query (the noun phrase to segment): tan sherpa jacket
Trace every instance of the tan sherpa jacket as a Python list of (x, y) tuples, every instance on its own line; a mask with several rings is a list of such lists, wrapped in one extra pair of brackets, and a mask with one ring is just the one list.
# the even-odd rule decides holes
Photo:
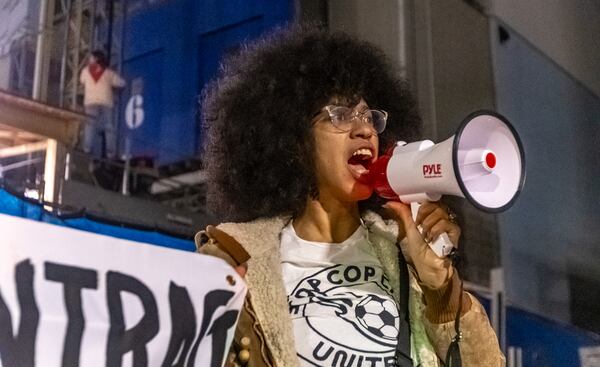
[[(248, 295), (238, 323), (227, 366), (245, 366), (254, 367), (263, 366), (296, 367), (300, 364), (296, 353), (292, 323), (288, 308), (287, 296), (283, 281), (279, 248), (281, 231), (289, 221), (289, 217), (274, 217), (243, 223), (224, 223), (216, 227), (240, 243), (251, 257), (247, 264), (246, 280), (248, 288)], [(455, 335), (453, 318), (456, 308), (449, 310), (447, 304), (451, 292), (460, 292), (458, 280), (451, 281), (453, 289), (425, 297), (414, 274), (410, 274), (409, 308), (411, 331), (411, 355), (415, 366), (441, 366), (450, 342)], [(480, 303), (466, 292), (470, 308), (461, 318), (462, 339), (460, 345), (463, 367), (478, 366), (488, 367), (505, 366), (505, 360), (499, 348), (496, 336)], [(363, 218), (369, 230), (369, 238), (396, 295), (400, 294), (397, 236), (398, 228), (395, 221), (384, 221), (379, 215), (368, 211)], [(201, 253), (218, 256), (232, 263), (233, 261), (214, 240), (203, 241), (204, 231), (196, 235), (196, 243)], [(425, 298), (430, 302), (426, 307)], [(435, 319), (438, 323), (429, 322)]]

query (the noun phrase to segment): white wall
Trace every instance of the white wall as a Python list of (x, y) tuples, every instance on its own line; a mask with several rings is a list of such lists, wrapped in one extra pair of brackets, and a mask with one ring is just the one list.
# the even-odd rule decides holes
[(403, 74), (405, 66), (403, 38), (404, 34), (402, 28), (402, 14), (403, 0), (328, 0), (328, 23), (330, 29), (343, 31), (352, 34), (377, 45), (389, 56), (398, 68), (399, 72)]
[(595, 93), (600, 96), (600, 1), (596, 0), (487, 0), (488, 12), (499, 19), (513, 29)]
[(565, 321), (576, 321), (581, 326), (597, 329), (599, 324), (593, 326), (585, 320), (592, 320), (587, 304), (595, 304), (597, 313), (598, 299), (593, 288), (583, 294), (578, 292), (578, 280), (572, 283), (575, 278), (597, 285), (600, 278), (599, 254), (600, 216), (598, 174), (600, 170), (600, 157), (598, 153), (600, 110), (600, 98), (576, 80), (572, 76), (515, 32), (508, 31), (509, 38), (504, 42), (498, 42), (498, 27), (492, 23), (497, 108), (514, 124), (524, 145), (527, 177), (521, 196), (511, 210), (499, 216), (502, 256), (507, 285), (508, 299), (519, 306)]

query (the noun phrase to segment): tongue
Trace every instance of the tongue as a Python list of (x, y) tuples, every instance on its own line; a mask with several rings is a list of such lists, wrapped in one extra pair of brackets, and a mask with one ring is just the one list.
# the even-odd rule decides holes
[(369, 172), (365, 167), (363, 164), (357, 163), (348, 163), (348, 166), (349, 170), (354, 178), (358, 180), (359, 178)]

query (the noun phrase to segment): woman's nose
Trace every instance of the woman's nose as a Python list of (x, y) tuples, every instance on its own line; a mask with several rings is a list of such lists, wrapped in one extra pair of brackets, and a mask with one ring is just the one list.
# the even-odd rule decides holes
[(351, 131), (351, 137), (359, 137), (369, 139), (372, 135), (376, 133), (372, 125), (361, 118), (355, 116), (353, 119), (353, 127)]

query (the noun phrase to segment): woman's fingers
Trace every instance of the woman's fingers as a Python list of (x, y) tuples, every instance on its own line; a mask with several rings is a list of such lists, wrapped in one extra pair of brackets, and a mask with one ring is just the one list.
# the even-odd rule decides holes
[(438, 238), (441, 234), (446, 233), (454, 246), (454, 247), (458, 248), (458, 239), (460, 235), (460, 228), (456, 225), (446, 220), (442, 219), (435, 223), (429, 231), (424, 236), (426, 241), (431, 242)]
[[(438, 221), (446, 219), (447, 215), (445, 211), (439, 207), (435, 206), (429, 205), (427, 209), (427, 214), (417, 225), (421, 225), (424, 234), (430, 230)], [(422, 212), (419, 210), (419, 214)]]
[[(450, 220), (448, 211), (437, 202), (424, 202), (420, 208), (417, 217), (417, 222), (413, 221), (411, 211), (409, 206), (400, 202), (390, 201), (383, 206), (391, 211), (403, 225), (407, 238), (410, 239), (418, 240), (417, 236), (421, 237), (426, 242), (430, 242), (434, 240), (445, 231), (456, 248), (461, 234), (461, 228), (455, 223)], [(417, 228), (420, 222), (421, 233)]]
[(427, 201), (422, 203), (417, 214), (417, 216), (415, 222), (417, 226), (423, 224), (423, 221), (435, 211), (440, 208), (437, 204), (438, 203), (428, 202)]
[[(411, 211), (408, 205), (397, 202), (390, 201), (383, 206), (391, 211), (400, 225), (404, 227), (405, 231), (405, 240), (401, 248), (408, 262), (415, 266), (420, 280), (424, 284), (431, 288), (436, 289), (446, 284), (451, 273), (451, 262), (446, 258), (442, 258), (438, 257), (424, 240), (412, 217)], [(436, 210), (431, 210), (427, 207), (425, 212), (431, 214)]]
[(421, 221), (421, 226), (423, 238), (428, 242), (435, 240), (440, 235), (445, 232), (447, 233), (453, 244), (457, 247), (459, 238), (461, 233), (460, 227), (455, 223), (451, 221), (447, 209), (444, 208), (437, 203), (424, 203), (418, 213), (421, 214), (421, 209), (426, 208), (422, 211), (425, 215)]

